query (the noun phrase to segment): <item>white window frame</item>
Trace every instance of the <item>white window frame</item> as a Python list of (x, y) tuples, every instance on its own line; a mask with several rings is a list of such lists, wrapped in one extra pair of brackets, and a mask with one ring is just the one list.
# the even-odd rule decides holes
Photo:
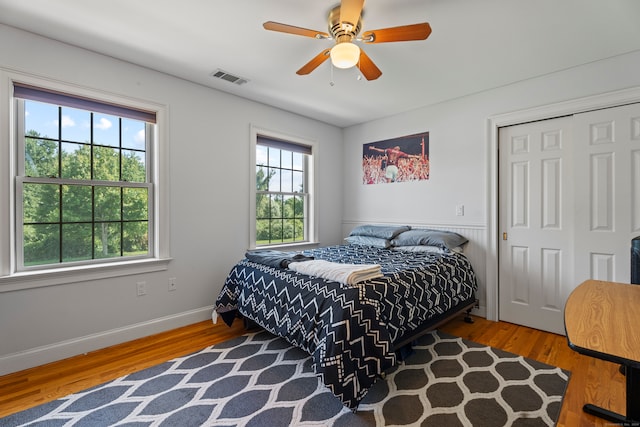
[[(167, 142), (167, 107), (157, 103), (62, 82), (42, 77), (0, 68), (0, 293), (17, 290), (86, 281), (166, 270), (170, 260), (169, 223), (169, 160)], [(17, 214), (16, 182), (19, 172), (18, 165), (17, 122), (13, 92), (14, 82), (57, 92), (67, 93), (105, 103), (123, 105), (142, 110), (156, 112), (156, 130), (153, 134), (152, 145), (148, 166), (152, 192), (153, 214), (153, 228), (149, 243), (151, 256), (145, 258), (132, 260), (117, 258), (105, 262), (70, 266), (58, 265), (26, 271), (18, 271), (17, 234)]]
[[(316, 197), (317, 179), (316, 173), (318, 161), (318, 144), (314, 141), (251, 125), (250, 130), (249, 168), (250, 172), (249, 211), (249, 237), (248, 248), (255, 249), (258, 247), (262, 249), (271, 248), (299, 248), (307, 246), (316, 246), (318, 242), (317, 209)], [(308, 196), (307, 206), (305, 206), (305, 229), (307, 233), (307, 238), (304, 242), (286, 243), (275, 243), (271, 245), (256, 245), (256, 197), (257, 193), (256, 182), (256, 149), (259, 134), (271, 138), (311, 147), (312, 154), (310, 156), (310, 161), (305, 162), (305, 175), (308, 179), (305, 183), (305, 189)]]

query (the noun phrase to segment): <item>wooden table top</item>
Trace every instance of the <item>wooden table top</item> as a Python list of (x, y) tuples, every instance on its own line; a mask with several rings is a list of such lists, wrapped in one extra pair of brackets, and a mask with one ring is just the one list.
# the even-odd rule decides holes
[(601, 358), (619, 363), (626, 361), (635, 364), (640, 363), (640, 285), (636, 285), (594, 280), (587, 280), (572, 291), (565, 306), (565, 326), (567, 338), (571, 347), (578, 352), (582, 350), (599, 353), (603, 356), (613, 356), (613, 358), (605, 357)]

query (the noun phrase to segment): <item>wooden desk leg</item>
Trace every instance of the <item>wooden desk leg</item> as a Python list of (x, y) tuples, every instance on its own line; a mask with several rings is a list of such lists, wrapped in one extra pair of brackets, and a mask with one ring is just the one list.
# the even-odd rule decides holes
[(626, 366), (626, 403), (627, 419), (633, 421), (640, 426), (640, 368), (636, 367)]
[(622, 415), (591, 404), (587, 404), (583, 406), (583, 410), (587, 413), (623, 426), (636, 427), (640, 426), (640, 369), (635, 367), (627, 366), (626, 369), (626, 417)]

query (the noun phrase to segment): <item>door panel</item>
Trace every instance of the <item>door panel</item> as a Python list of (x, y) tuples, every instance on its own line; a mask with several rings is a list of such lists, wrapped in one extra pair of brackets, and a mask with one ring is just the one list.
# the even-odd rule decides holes
[(568, 268), (567, 262), (571, 259), (571, 222), (566, 215), (572, 204), (571, 183), (571, 157), (567, 154), (571, 147), (571, 118), (559, 118), (504, 128), (500, 129), (500, 226), (507, 239), (500, 242), (500, 258), (499, 316), (501, 320), (558, 333), (564, 333), (563, 313), (564, 301), (568, 295), (567, 284), (572, 283), (573, 268)]
[(640, 151), (640, 103), (583, 113), (574, 115), (575, 164), (584, 166), (576, 168), (575, 275), (577, 283), (587, 279), (630, 282), (630, 240), (639, 234), (638, 224), (639, 206), (639, 168), (638, 159)]

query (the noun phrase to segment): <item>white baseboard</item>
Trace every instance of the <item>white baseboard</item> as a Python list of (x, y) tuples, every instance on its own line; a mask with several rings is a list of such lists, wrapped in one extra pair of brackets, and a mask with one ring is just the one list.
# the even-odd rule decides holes
[(213, 305), (193, 310), (115, 329), (39, 347), (0, 357), (0, 376), (82, 354), (169, 330), (210, 319), (212, 315)]

